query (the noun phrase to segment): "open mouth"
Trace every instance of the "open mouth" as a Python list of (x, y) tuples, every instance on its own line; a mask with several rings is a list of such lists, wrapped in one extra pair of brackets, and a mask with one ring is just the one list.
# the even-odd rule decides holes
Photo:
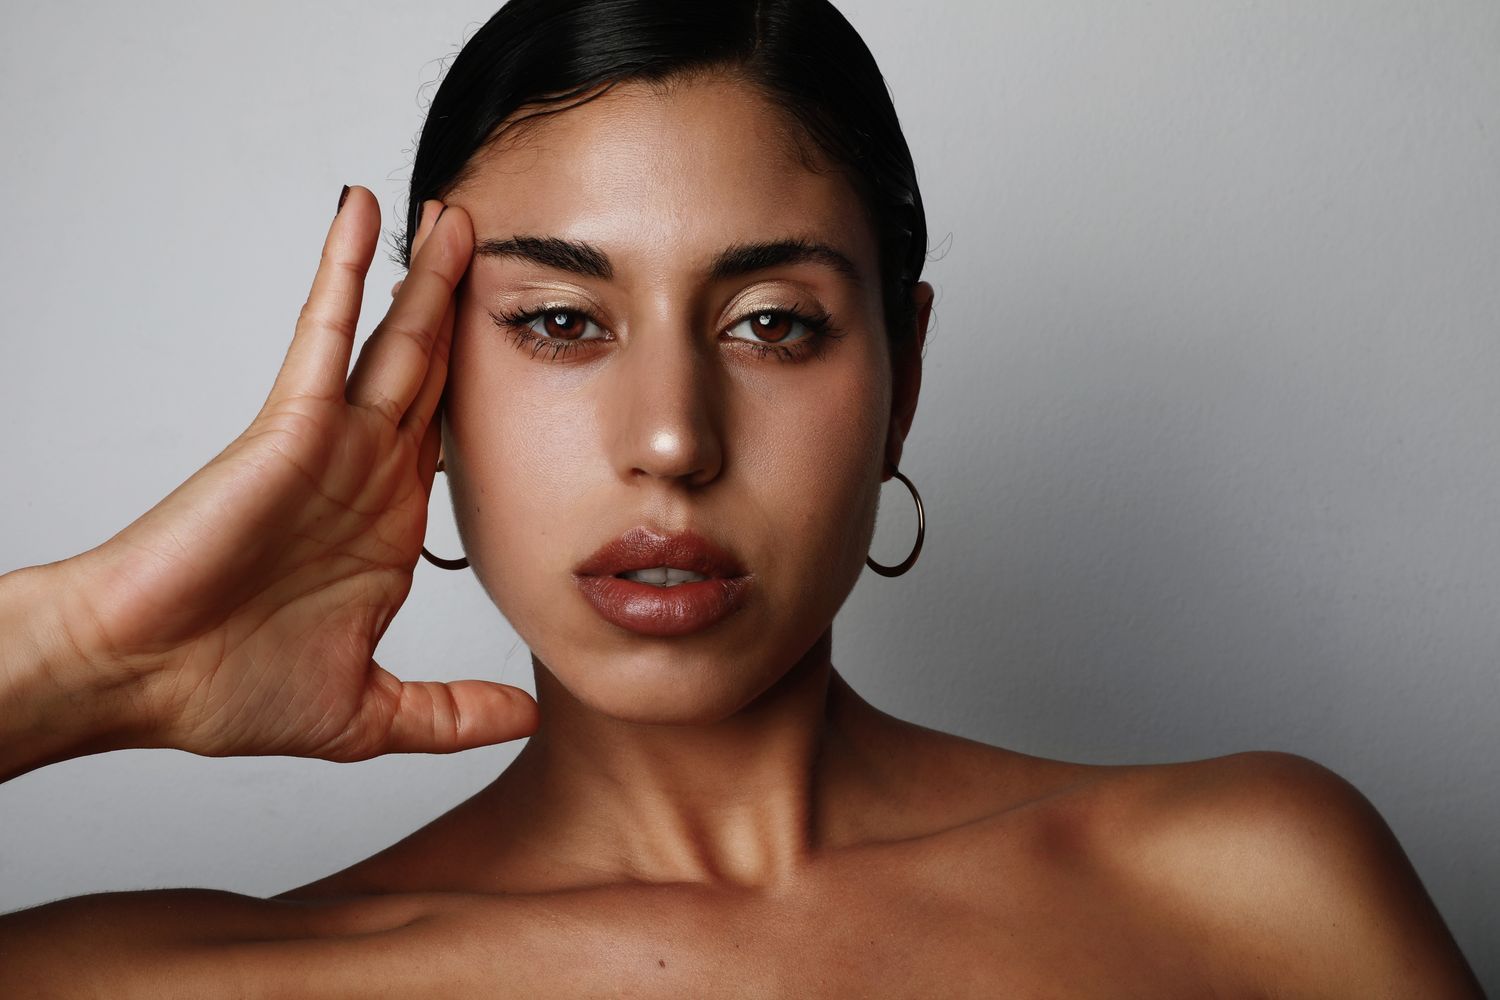
[(754, 579), (733, 551), (690, 529), (667, 534), (644, 525), (629, 529), (603, 546), (574, 570), (574, 578), (583, 596), (604, 620), (638, 635), (661, 637), (680, 636), (708, 628), (744, 607)]
[(688, 570), (664, 566), (660, 567), (633, 570), (615, 574), (616, 578), (663, 587), (672, 587), (687, 583), (701, 582), (710, 579), (708, 576)]
[[(638, 570), (611, 576), (575, 576), (576, 583), (585, 599), (605, 621), (637, 635), (661, 638), (683, 636), (703, 630), (728, 618), (744, 607), (751, 591), (752, 577), (748, 575), (732, 577), (708, 577), (694, 573), (695, 579), (660, 583), (633, 579), (643, 574), (652, 575), (653, 570)], [(663, 571), (657, 570), (654, 575), (659, 578)]]

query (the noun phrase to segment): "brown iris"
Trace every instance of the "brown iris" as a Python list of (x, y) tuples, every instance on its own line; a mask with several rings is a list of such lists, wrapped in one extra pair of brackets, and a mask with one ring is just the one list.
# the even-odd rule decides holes
[(565, 310), (550, 310), (543, 315), (543, 327), (546, 334), (561, 339), (575, 339), (582, 334), (586, 321), (580, 312)]
[(757, 337), (773, 342), (778, 342), (786, 337), (796, 322), (787, 314), (771, 311), (767, 311), (754, 315), (751, 321), (753, 329)]

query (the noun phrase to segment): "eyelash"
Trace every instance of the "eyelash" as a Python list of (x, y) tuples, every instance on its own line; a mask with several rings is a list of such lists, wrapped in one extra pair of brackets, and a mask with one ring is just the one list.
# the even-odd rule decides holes
[[(820, 356), (829, 341), (843, 336), (844, 332), (834, 326), (829, 314), (821, 309), (809, 312), (795, 309), (762, 309), (747, 314), (738, 319), (726, 329), (732, 329), (750, 319), (764, 315), (770, 315), (790, 320), (805, 327), (807, 335), (790, 345), (758, 343), (740, 338), (732, 338), (754, 351), (760, 359), (772, 354), (780, 361), (803, 361)], [(496, 325), (506, 332), (518, 350), (531, 349), (532, 358), (544, 350), (552, 350), (548, 361), (555, 361), (572, 353), (584, 344), (600, 342), (603, 338), (585, 341), (540, 336), (529, 328), (532, 322), (550, 313), (567, 312), (603, 328), (590, 312), (561, 304), (554, 304), (535, 309), (509, 313), (492, 311), (491, 316)]]

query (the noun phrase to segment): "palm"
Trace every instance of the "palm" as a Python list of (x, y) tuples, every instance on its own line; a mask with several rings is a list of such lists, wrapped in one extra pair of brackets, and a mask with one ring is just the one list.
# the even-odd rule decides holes
[[(226, 748), (251, 737), (267, 752), (362, 756), (380, 734), (367, 726), (350, 728), (373, 676), (372, 656), (379, 639), (408, 593), (426, 518), (426, 495), (417, 473), (417, 446), (376, 414), (315, 400), (298, 400), (262, 417), (193, 483), (218, 519), (175, 532), (173, 549), (142, 565), (146, 579), (131, 582), (151, 603), (138, 620), (151, 622), (155, 636), (181, 652), (170, 685), (173, 703), (193, 697), (212, 714), (202, 732), (207, 748)], [(275, 684), (243, 682), (272, 662), (283, 668)]]
[[(437, 448), (434, 414), (444, 379), (452, 318), (445, 307), (459, 273), (416, 272), (411, 287), (392, 307), (391, 331), (374, 333), (346, 387), (339, 352), (315, 335), (317, 283), (276, 387), (252, 425), (211, 462), (135, 523), (85, 558), (80, 569), (90, 646), (123, 671), (138, 671), (149, 680), (151, 710), (161, 743), (208, 754), (265, 753), (358, 759), (393, 750), (447, 750), (517, 737), (533, 727), (535, 706), (522, 691), (482, 682), (404, 684), (372, 661), (373, 650), (408, 593), (422, 540)], [(407, 333), (424, 319), (433, 328), (425, 354)]]

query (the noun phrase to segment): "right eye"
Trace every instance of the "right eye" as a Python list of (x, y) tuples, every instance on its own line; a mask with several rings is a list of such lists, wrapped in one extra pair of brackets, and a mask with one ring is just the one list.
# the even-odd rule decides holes
[(530, 348), (533, 357), (545, 349), (551, 352), (550, 360), (555, 360), (579, 348), (580, 344), (608, 339), (603, 336), (583, 336), (590, 326), (603, 334), (602, 328), (583, 310), (557, 306), (550, 306), (542, 309), (507, 314), (491, 312), (492, 318), (498, 327), (507, 332), (517, 349)]
[(517, 322), (535, 335), (549, 339), (575, 340), (600, 338), (586, 338), (582, 336), (589, 326), (598, 327), (585, 313), (579, 310), (560, 308), (549, 308), (544, 310), (531, 313), (517, 318)]

